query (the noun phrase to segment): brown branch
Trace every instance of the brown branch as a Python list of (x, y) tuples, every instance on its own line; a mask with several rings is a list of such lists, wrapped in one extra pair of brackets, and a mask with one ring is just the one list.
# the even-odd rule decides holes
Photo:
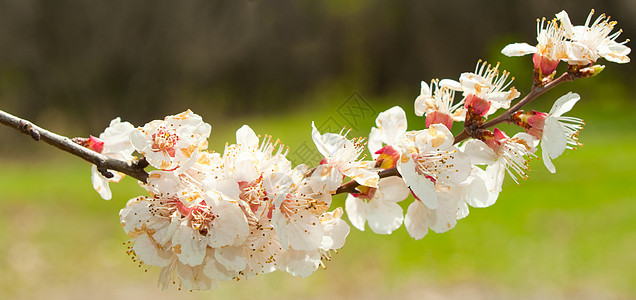
[(20, 132), (28, 135), (36, 141), (43, 141), (62, 150), (79, 157), (97, 166), (97, 168), (105, 177), (110, 178), (114, 175), (107, 170), (117, 171), (123, 173), (145, 183), (148, 177), (148, 173), (144, 170), (148, 165), (147, 161), (143, 158), (132, 162), (128, 162), (121, 160), (111, 158), (79, 145), (68, 138), (46, 130), (26, 120), (19, 118), (0, 110), (0, 123), (7, 126), (12, 127)]
[[(361, 192), (357, 190), (357, 188), (360, 184), (353, 180), (350, 181), (342, 185), (336, 190), (335, 194), (348, 193), (357, 193)], [(401, 176), (398, 171), (396, 167), (392, 167), (392, 168), (382, 170), (378, 172), (379, 178), (383, 178), (393, 176)]]

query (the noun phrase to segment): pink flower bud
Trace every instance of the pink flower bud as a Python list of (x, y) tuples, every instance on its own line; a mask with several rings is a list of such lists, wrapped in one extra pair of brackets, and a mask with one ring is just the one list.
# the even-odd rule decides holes
[(431, 125), (434, 124), (442, 124), (448, 128), (450, 130), (452, 126), (453, 122), (453, 120), (451, 116), (445, 113), (443, 113), (438, 111), (434, 111), (426, 115), (426, 122), (425, 124), (427, 128)]
[(91, 135), (90, 136), (87, 142), (86, 147), (96, 152), (101, 153), (102, 153), (104, 145), (104, 142), (100, 139)]
[(469, 94), (466, 99), (465, 106), (468, 110), (469, 107), (472, 108), (473, 113), (478, 115), (481, 116), (485, 116), (489, 110), (491, 105), (492, 104), (488, 101), (476, 95), (472, 94)]
[(547, 76), (553, 73), (556, 69), (560, 61), (558, 60), (553, 60), (539, 54), (540, 53), (534, 53), (533, 58), (534, 68), (544, 76)]

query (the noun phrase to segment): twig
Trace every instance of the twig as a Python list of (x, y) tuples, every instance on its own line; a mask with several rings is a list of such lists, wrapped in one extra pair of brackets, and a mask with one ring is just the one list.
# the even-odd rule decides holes
[(12, 127), (20, 132), (30, 136), (36, 141), (43, 141), (62, 150), (79, 157), (97, 166), (97, 169), (106, 177), (110, 178), (114, 175), (107, 170), (117, 171), (123, 173), (145, 183), (149, 175), (144, 169), (148, 166), (148, 162), (144, 159), (136, 160), (132, 162), (128, 162), (108, 157), (77, 144), (67, 137), (62, 136), (44, 129), (26, 120), (22, 119), (0, 110), (0, 123), (7, 126)]
[[(512, 115), (517, 111), (534, 100), (539, 96), (558, 85), (564, 82), (572, 81), (577, 78), (577, 74), (567, 71), (556, 79), (544, 85), (534, 85), (529, 93), (521, 100), (505, 112), (480, 126), (475, 132), (492, 127), (505, 121), (509, 121)], [(455, 137), (454, 143), (456, 144), (472, 136), (465, 130)]]

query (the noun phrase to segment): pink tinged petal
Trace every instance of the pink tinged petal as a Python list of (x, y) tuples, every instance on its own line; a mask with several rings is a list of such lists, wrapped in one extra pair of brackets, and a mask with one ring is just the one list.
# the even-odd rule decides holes
[(433, 124), (441, 124), (445, 126), (449, 129), (451, 129), (453, 122), (453, 118), (449, 115), (438, 111), (434, 111), (426, 115), (425, 127), (429, 127)]
[(507, 56), (521, 56), (529, 54), (536, 53), (537, 50), (535, 46), (532, 46), (526, 43), (514, 43), (506, 46), (502, 49), (501, 53)]
[(404, 221), (405, 226), (410, 236), (417, 240), (422, 239), (428, 232), (428, 225), (426, 221), (428, 217), (429, 209), (419, 201), (417, 200), (410, 204), (407, 210)]
[(281, 263), (284, 267), (285, 271), (294, 276), (298, 276), (304, 278), (309, 276), (318, 268), (321, 259), (318, 251), (303, 251), (291, 250), (286, 252), (283, 258)]
[(542, 151), (547, 152), (547, 155), (551, 158), (556, 158), (562, 154), (565, 150), (567, 145), (567, 138), (561, 124), (559, 124), (558, 120), (549, 116), (546, 120), (546, 122), (542, 139)]
[(433, 182), (424, 175), (417, 173), (414, 160), (407, 153), (403, 153), (402, 158), (397, 166), (400, 173), (406, 185), (410, 188), (414, 195), (428, 207), (434, 210), (438, 206), (435, 186)]
[(228, 271), (232, 271), (237, 272), (244, 270), (247, 265), (246, 259), (243, 255), (243, 247), (224, 247), (215, 249), (214, 257), (219, 264)]
[(367, 203), (362, 199), (349, 194), (346, 199), (345, 204), (345, 208), (350, 222), (353, 226), (361, 231), (365, 231), (365, 224), (367, 217), (367, 211), (366, 209)]
[(396, 144), (398, 139), (406, 133), (407, 125), (406, 114), (402, 108), (398, 106), (395, 106), (379, 114), (376, 120), (376, 124), (380, 131), (381, 135), (381, 139), (385, 144), (392, 145)]
[(403, 219), (403, 210), (397, 203), (385, 201), (376, 198), (371, 200), (368, 204), (367, 209), (368, 212), (367, 221), (373, 232), (377, 234), (390, 234), (402, 225)]
[(244, 125), (236, 131), (236, 140), (238, 145), (250, 147), (258, 147), (259, 141), (259, 139), (253, 130), (247, 125)]
[(197, 231), (188, 225), (188, 222), (185, 218), (178, 227), (172, 239), (172, 250), (177, 256), (182, 263), (192, 266), (196, 266), (202, 264), (206, 251), (207, 244), (202, 238)]
[(555, 102), (549, 113), (550, 116), (556, 117), (560, 117), (565, 113), (570, 111), (573, 107), (580, 99), (580, 95), (576, 93), (569, 92), (568, 94), (562, 96), (558, 99)]
[(132, 249), (134, 250), (135, 254), (144, 264), (156, 266), (161, 267), (167, 266), (171, 262), (173, 258), (173, 252), (161, 249), (157, 242), (150, 236), (146, 232), (134, 239), (135, 243)]
[(379, 129), (375, 127), (372, 127), (369, 135), (368, 144), (368, 148), (371, 154), (371, 156), (374, 160), (379, 156), (376, 152), (382, 148), (382, 146), (381, 133)]

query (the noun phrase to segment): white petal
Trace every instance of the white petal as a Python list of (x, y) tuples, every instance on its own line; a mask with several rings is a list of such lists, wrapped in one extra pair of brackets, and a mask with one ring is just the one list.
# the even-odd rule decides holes
[(206, 201), (215, 214), (215, 218), (212, 221), (209, 230), (207, 243), (212, 247), (216, 248), (231, 245), (237, 245), (243, 243), (249, 234), (249, 228), (246, 217), (242, 210), (235, 201), (221, 198), (207, 197)]
[(482, 141), (475, 139), (470, 139), (464, 143), (461, 148), (461, 151), (468, 155), (472, 164), (484, 164), (489, 165), (495, 162), (496, 156), (495, 152)]
[(207, 244), (202, 238), (197, 231), (196, 231), (187, 224), (188, 220), (184, 220), (178, 227), (172, 239), (172, 248), (181, 262), (191, 266), (196, 266), (202, 264), (205, 255)]
[(251, 148), (258, 147), (259, 139), (253, 130), (247, 125), (244, 125), (236, 131), (236, 140), (238, 145), (241, 145), (246, 146)]
[(469, 177), (468, 185), (464, 187), (465, 191), (464, 199), (470, 206), (475, 207), (486, 207), (490, 206), (494, 204), (497, 198), (498, 194), (490, 190), (486, 183), (488, 174), (483, 170), (478, 167), (473, 167), (473, 172), (470, 178)]
[(449, 79), (444, 79), (439, 82), (439, 86), (448, 88), (452, 90), (458, 91), (462, 91), (463, 89), (461, 83), (457, 81)]
[(283, 257), (281, 263), (284, 267), (285, 271), (294, 276), (297, 276), (305, 278), (312, 274), (318, 267), (320, 263), (320, 254), (316, 251), (303, 251), (291, 250), (286, 253)]
[(403, 210), (397, 203), (385, 201), (381, 201), (381, 199), (375, 198), (368, 203), (367, 210), (368, 211), (367, 222), (374, 233), (381, 234), (390, 234), (402, 225), (403, 219)]
[(549, 115), (557, 117), (561, 116), (565, 113), (570, 111), (573, 107), (580, 99), (580, 95), (576, 93), (569, 92), (569, 93), (563, 96), (556, 100), (554, 104), (549, 113)]
[(203, 271), (206, 276), (212, 279), (216, 280), (220, 280), (227, 281), (231, 280), (238, 275), (238, 272), (228, 270), (216, 260), (215, 256), (215, 252), (212, 248), (208, 248), (207, 253), (205, 257)]
[(350, 227), (345, 221), (341, 219), (341, 215), (343, 214), (341, 206), (332, 212), (325, 213), (321, 216), (320, 220), (323, 226), (324, 234), (321, 244), (320, 248), (326, 250), (335, 249), (339, 249), (343, 247), (345, 243), (347, 237), (350, 231)]
[(506, 46), (502, 49), (501, 53), (507, 56), (521, 56), (529, 54), (536, 53), (537, 50), (535, 46), (532, 46), (526, 43), (514, 43)]
[(406, 184), (411, 190), (415, 196), (419, 198), (427, 207), (434, 209), (438, 207), (436, 192), (434, 183), (424, 176), (417, 173), (415, 163), (408, 153), (403, 153), (402, 158), (397, 165), (399, 172)]
[(394, 145), (401, 136), (406, 132), (407, 126), (406, 115), (403, 109), (399, 106), (395, 106), (379, 114), (376, 120), (376, 124), (379, 129), (381, 133), (381, 138), (384, 143), (390, 145)]
[(373, 159), (374, 161), (380, 155), (375, 153), (382, 148), (382, 146), (381, 133), (379, 129), (375, 127), (372, 127), (369, 136), (368, 143), (367, 145)]
[(378, 190), (376, 191), (376, 195), (380, 194), (383, 201), (395, 202), (399, 202), (405, 199), (410, 195), (410, 191), (402, 179), (396, 176), (381, 178), (378, 184)]
[(404, 222), (406, 229), (410, 236), (417, 240), (422, 239), (428, 232), (428, 225), (425, 221), (428, 215), (428, 209), (421, 202), (416, 200), (412, 203), (408, 207)]
[(556, 158), (562, 154), (565, 150), (567, 145), (567, 138), (562, 126), (555, 118), (549, 117), (545, 121), (545, 125), (543, 130), (542, 141), (542, 151), (546, 151), (548, 155), (552, 158)]
[(153, 238), (146, 233), (142, 234), (134, 240), (135, 242), (133, 248), (137, 257), (146, 264), (161, 267), (168, 265), (171, 261), (173, 257), (172, 251), (167, 251), (159, 248), (156, 242)]
[(377, 172), (373, 168), (376, 162), (370, 161), (361, 161), (357, 162), (353, 162), (346, 164), (344, 168), (340, 169), (340, 170), (344, 175), (349, 177), (354, 180), (361, 185), (372, 187), (376, 187), (379, 180), (379, 176)]
[(349, 194), (346, 199), (345, 203), (345, 207), (350, 223), (355, 227), (361, 231), (365, 231), (365, 224), (367, 217), (366, 204), (364, 200), (353, 196), (353, 195)]
[[(100, 173), (95, 165), (92, 165), (91, 175), (91, 179), (93, 187), (104, 200), (110, 200), (112, 197), (112, 193), (109, 187), (109, 180)], [(115, 171), (110, 171), (113, 172)]]
[(548, 151), (542, 151), (542, 159), (546, 167), (551, 173), (555, 173), (556, 171), (556, 169), (554, 165), (551, 160), (550, 155), (549, 157)]
[(214, 254), (215, 259), (226, 269), (229, 271), (236, 271), (234, 272), (242, 271), (246, 266), (246, 261), (243, 255), (242, 247), (224, 247), (222, 248), (217, 248)]

